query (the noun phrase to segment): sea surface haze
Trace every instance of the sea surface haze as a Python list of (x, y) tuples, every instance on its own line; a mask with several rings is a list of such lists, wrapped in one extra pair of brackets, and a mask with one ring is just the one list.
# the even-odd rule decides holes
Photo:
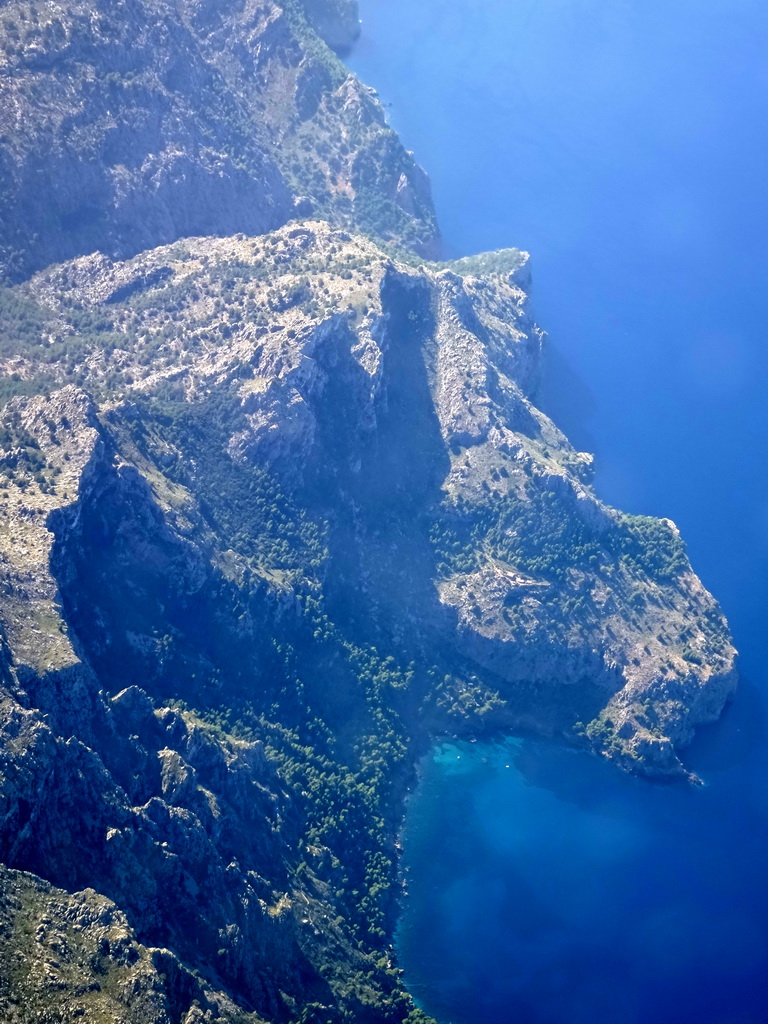
[(533, 253), (534, 312), (551, 337), (544, 405), (577, 446), (596, 451), (600, 496), (629, 512), (668, 516), (680, 526), (695, 568), (723, 605), (741, 652), (742, 687), (721, 723), (703, 730), (685, 759), (707, 782), (701, 789), (660, 786), (624, 776), (605, 762), (546, 743), (517, 739), (495, 744), (446, 744), (425, 760), (404, 831), (408, 893), (399, 934), (399, 953), (412, 989), (443, 1024), (764, 1024), (768, 1019), (768, 744), (766, 740), (768, 569), (768, 226), (768, 5), (752, 0), (489, 0), (479, 5), (450, 0), (361, 0), (364, 33), (351, 65), (389, 104), (392, 123), (430, 173), (447, 250), (456, 256), (514, 244)]

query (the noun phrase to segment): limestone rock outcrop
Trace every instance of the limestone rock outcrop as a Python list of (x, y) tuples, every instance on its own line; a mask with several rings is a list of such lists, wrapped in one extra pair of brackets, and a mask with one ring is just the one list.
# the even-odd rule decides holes
[(698, 724), (715, 719), (736, 684), (735, 653), (722, 612), (693, 572), (675, 524), (612, 510), (591, 489), (592, 457), (576, 450), (537, 405), (544, 335), (528, 314), (529, 259), (516, 249), (441, 263), (428, 179), (388, 126), (380, 102), (337, 60), (359, 31), (356, 0), (140, 0), (40, 3), (10, 0), (0, 7), (0, 279), (0, 443), (0, 863), (0, 1017), (16, 1024), (77, 1020), (158, 1024), (430, 1024), (404, 987), (392, 944), (398, 909), (398, 828), (418, 757), (438, 735), (527, 728), (590, 748), (641, 774), (684, 777), (681, 752)]
[[(0, 413), (0, 631), (2, 651), (0, 859), (70, 893), (92, 888), (125, 913), (130, 964), (105, 959), (104, 970), (128, 971), (147, 1020), (304, 1021), (310, 1005), (320, 1020), (403, 1021), (414, 1011), (390, 957), (396, 905), (397, 826), (416, 755), (434, 735), (523, 726), (591, 745), (635, 771), (682, 775), (677, 753), (698, 724), (716, 717), (735, 684), (734, 651), (720, 610), (693, 573), (673, 523), (623, 515), (601, 503), (590, 487), (591, 463), (535, 405), (543, 337), (527, 311), (527, 255), (513, 251), (445, 264), (423, 263), (320, 221), (307, 220), (259, 237), (192, 238), (120, 261), (98, 253), (46, 269), (5, 293), (3, 371), (14, 396)], [(67, 962), (67, 979), (83, 971), (80, 952)]]
[(48, 264), (98, 250), (120, 258), (188, 235), (260, 234), (308, 212), (387, 237), (426, 253), (437, 247), (437, 233), (428, 180), (388, 127), (379, 100), (347, 72), (328, 46), (347, 50), (358, 32), (357, 6), (349, 0), (224, 3), (192, 0), (173, 5), (161, 0), (124, 0), (119, 4), (73, 0), (44, 8), (28, 0), (3, 4), (0, 20), (0, 276), (17, 280)]

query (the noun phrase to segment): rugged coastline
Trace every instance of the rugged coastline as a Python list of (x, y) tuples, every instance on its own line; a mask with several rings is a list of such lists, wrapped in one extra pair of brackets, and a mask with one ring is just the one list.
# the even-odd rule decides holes
[[(678, 754), (698, 724), (715, 719), (736, 684), (735, 653), (722, 612), (694, 574), (674, 523), (620, 513), (601, 502), (591, 487), (591, 456), (576, 450), (536, 404), (543, 334), (527, 311), (528, 256), (516, 250), (433, 263), (438, 236), (427, 180), (387, 126), (376, 98), (344, 71), (322, 39), (343, 51), (355, 35), (353, 4), (244, 4), (235, 16), (215, 3), (184, 3), (179, 17), (204, 97), (211, 74), (247, 120), (221, 121), (176, 106), (189, 91), (175, 47), (156, 27), (131, 35), (152, 4), (129, 4), (117, 19), (68, 3), (58, 22), (33, 4), (15, 4), (2, 88), (15, 90), (25, 129), (3, 139), (10, 184), (0, 196), (2, 210), (29, 210), (37, 164), (53, 173), (62, 207), (21, 251), (22, 228), (7, 213), (2, 248), (8, 282), (0, 295), (4, 407), (0, 410), (1, 856), (5, 890), (0, 1006), (11, 1020), (65, 1019), (230, 1024), (425, 1021), (403, 987), (392, 949), (398, 890), (398, 831), (416, 760), (440, 734), (475, 735), (525, 728), (591, 746), (627, 769), (659, 777), (685, 775)], [(188, 168), (182, 173), (129, 174), (100, 109), (86, 87), (114, 51), (123, 55), (115, 102), (144, 82), (116, 121), (145, 125), (162, 93), (162, 151)], [(71, 165), (45, 164), (42, 151), (61, 152), (59, 129), (77, 110), (93, 128), (76, 160), (110, 170), (97, 215), (83, 218)], [(255, 161), (234, 171), (167, 131), (181, 123), (234, 153), (245, 145)], [(70, 109), (45, 105), (68, 81)]]
[[(313, 989), (301, 975), (274, 976), (276, 956), (291, 964), (307, 956), (317, 977), (328, 979), (328, 935), (311, 921), (334, 922), (335, 961), (346, 965), (331, 989), (338, 1013), (395, 1021), (407, 1005), (389, 945), (396, 917), (397, 833), (414, 760), (439, 733), (528, 728), (582, 738), (624, 765), (649, 774), (681, 773), (674, 747), (717, 710), (733, 686), (733, 652), (718, 608), (692, 573), (672, 525), (622, 515), (601, 504), (589, 487), (589, 463), (533, 405), (543, 336), (527, 314), (522, 255), (514, 251), (450, 266), (399, 261), (375, 243), (311, 221), (266, 236), (184, 240), (122, 262), (89, 256), (42, 272), (10, 293), (39, 324), (7, 358), (6, 375), (46, 387), (47, 397), (14, 397), (4, 409), (4, 631), (7, 647), (6, 777), (5, 859), (72, 891), (87, 883), (118, 903), (153, 948), (171, 948), (198, 999), (222, 1010), (225, 998), (250, 1001), (267, 1020), (287, 998), (302, 1006)], [(61, 860), (61, 819), (87, 824), (94, 860)], [(263, 815), (270, 843), (234, 852), (231, 828), (245, 839)], [(209, 895), (182, 934), (169, 922), (187, 917), (206, 889)], [(247, 912), (235, 911), (230, 896), (241, 887)], [(50, 776), (49, 743), (63, 766)], [(67, 383), (74, 344), (78, 383)], [(354, 978), (374, 969), (362, 992)], [(360, 846), (348, 849), (351, 820)], [(85, 795), (106, 787), (110, 801)], [(168, 901), (168, 879), (182, 902)]]

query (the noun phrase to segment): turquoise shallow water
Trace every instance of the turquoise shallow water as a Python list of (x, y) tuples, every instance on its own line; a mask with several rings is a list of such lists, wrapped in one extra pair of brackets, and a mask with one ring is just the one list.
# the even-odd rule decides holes
[(686, 757), (708, 784), (698, 791), (659, 786), (624, 777), (605, 763), (548, 744), (516, 740), (500, 745), (443, 746), (427, 760), (408, 812), (404, 849), (409, 889), (399, 935), (400, 957), (415, 993), (444, 1024), (647, 1024), (765, 1024), (768, 1020), (768, 749), (766, 738), (768, 567), (768, 189), (768, 5), (750, 0), (491, 0), (478, 5), (452, 0), (361, 0), (365, 32), (352, 64), (389, 105), (393, 124), (431, 173), (447, 249), (455, 255), (515, 244), (533, 252), (535, 313), (551, 335), (546, 405), (577, 444), (597, 452), (599, 493), (628, 511), (670, 516), (681, 526), (695, 567), (723, 604), (742, 654), (743, 689), (720, 725), (704, 730)]

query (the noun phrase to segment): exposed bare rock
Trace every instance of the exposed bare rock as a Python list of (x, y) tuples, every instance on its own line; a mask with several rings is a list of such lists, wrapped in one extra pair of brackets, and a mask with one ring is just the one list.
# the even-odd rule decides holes
[[(435, 733), (524, 727), (592, 746), (633, 770), (655, 775), (684, 774), (678, 754), (698, 724), (716, 717), (735, 685), (735, 654), (722, 613), (692, 571), (674, 523), (622, 514), (601, 502), (591, 488), (591, 456), (576, 450), (535, 404), (544, 338), (527, 311), (527, 256), (514, 250), (446, 264), (424, 263), (319, 221), (305, 221), (259, 237), (191, 238), (120, 261), (97, 253), (50, 268), (7, 292), (3, 370), (21, 393), (3, 409), (0, 436), (0, 544), (2, 648), (0, 858), (71, 892), (91, 887), (118, 906), (147, 1021), (290, 1021), (350, 1019), (378, 1024), (406, 1021), (414, 1008), (392, 963), (398, 821), (415, 757)], [(45, 901), (77, 900), (46, 891)]]
[(226, 995), (203, 987), (197, 978), (186, 972), (169, 950), (148, 948), (139, 943), (124, 914), (114, 904), (90, 888), (70, 894), (30, 874), (0, 867), (0, 1009), (7, 1024), (38, 1024), (42, 1020), (103, 1022), (107, 1024), (172, 1024), (176, 1021), (229, 1024), (262, 1024), (259, 1017), (236, 1007)]
[(0, 274), (17, 280), (50, 263), (99, 250), (120, 258), (189, 235), (265, 232), (311, 210), (341, 224), (373, 230), (421, 250), (435, 250), (437, 236), (428, 180), (386, 124), (381, 104), (349, 75), (328, 47), (346, 51), (358, 33), (357, 5), (351, 0), (319, 0), (311, 4), (252, 1), (236, 4), (189, 0), (171, 6), (162, 0), (123, 0), (119, 3), (71, 1), (46, 6), (27, 0), (4, 3), (0, 20)]
[[(543, 336), (526, 311), (527, 256), (513, 250), (446, 265), (398, 263), (372, 242), (346, 235), (320, 222), (306, 222), (260, 238), (195, 239), (143, 254), (123, 264), (91, 256), (38, 275), (19, 292), (42, 303), (57, 326), (63, 356), (83, 310), (97, 311), (116, 344), (109, 354), (94, 346), (84, 360), (84, 387), (105, 393), (109, 417), (100, 428), (86, 397), (67, 386), (52, 401), (16, 400), (8, 410), (35, 439), (51, 472), (68, 467), (52, 493), (11, 489), (8, 508), (24, 525), (5, 556), (16, 579), (24, 578), (23, 558), (40, 561), (53, 543), (46, 516), (76, 495), (71, 473), (81, 471), (81, 500), (103, 501), (86, 462), (106, 466), (102, 492), (124, 492), (119, 504), (134, 518), (146, 507), (145, 524), (125, 555), (173, 579), (176, 594), (194, 595), (206, 586), (206, 564), (221, 538), (202, 512), (194, 465), (181, 474), (167, 469), (196, 457), (153, 428), (149, 447), (126, 446), (137, 401), (147, 413), (158, 394), (171, 388), (180, 410), (204, 410), (217, 395), (235, 404), (217, 457), (236, 467), (266, 468), (315, 516), (346, 500), (354, 507), (357, 582), (382, 617), (389, 590), (396, 588), (408, 622), (419, 616), (453, 634), (459, 650), (509, 684), (541, 686), (557, 708), (559, 689), (590, 679), (581, 723), (642, 768), (660, 760), (643, 756), (651, 737), (685, 743), (696, 723), (714, 717), (733, 686), (733, 656), (720, 611), (690, 570), (674, 524), (624, 516), (601, 503), (590, 488), (591, 456), (574, 451), (557, 427), (534, 406)], [(418, 581), (396, 530), (384, 571), (376, 518), (381, 501), (418, 516), (439, 537)], [(303, 576), (261, 563), (257, 569), (271, 587)], [(50, 616), (58, 600), (54, 582), (38, 580), (36, 593)], [(12, 365), (26, 379), (37, 373), (33, 350), (16, 355)], [(21, 632), (36, 627), (10, 618), (5, 629), (16, 650), (25, 650)], [(48, 373), (66, 383), (65, 358), (48, 362)], [(431, 587), (433, 600), (409, 610), (406, 599), (423, 602)], [(66, 530), (80, 529), (82, 514), (75, 512)], [(501, 696), (513, 707), (519, 702), (514, 688)], [(336, 496), (328, 507), (320, 496), (330, 488)], [(72, 427), (60, 442), (62, 418)], [(674, 765), (671, 745), (661, 762)], [(64, 635), (51, 641), (65, 651)], [(120, 527), (123, 540), (136, 527)]]

